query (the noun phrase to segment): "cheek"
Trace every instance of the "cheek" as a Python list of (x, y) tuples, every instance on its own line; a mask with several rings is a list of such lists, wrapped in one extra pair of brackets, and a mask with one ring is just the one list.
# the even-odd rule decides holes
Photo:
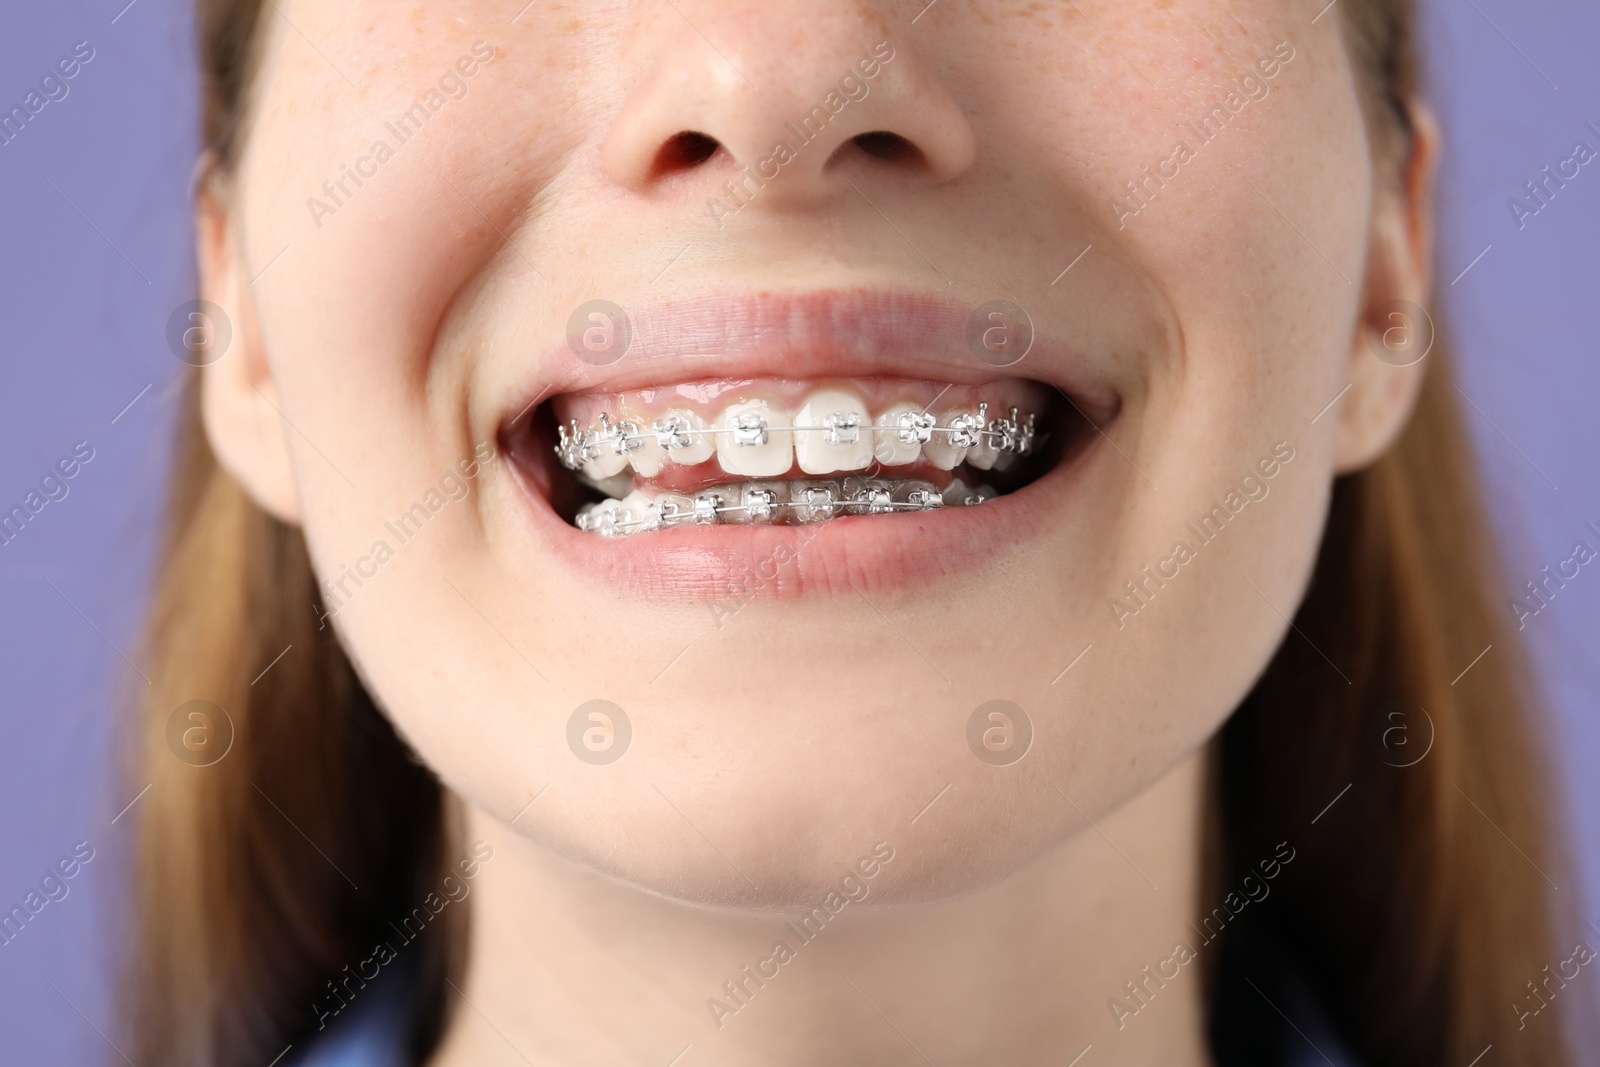
[[(1055, 28), (1080, 73), (1047, 82), (1060, 58), (1004, 54), (1016, 38), (992, 34), (968, 61), (1008, 72), (993, 88), (1027, 154), (1057, 161), (1048, 187), (1012, 188), (983, 248), (1037, 244), (1037, 207), (1066, 197), (1087, 206), (1065, 229), (1074, 239), (1034, 273), (1045, 279), (1088, 244), (1094, 257), (1059, 290), (1066, 305), (1161, 306), (1136, 330), (1148, 368), (1115, 438), (1126, 454), (1102, 447), (1082, 476), (1095, 507), (1070, 515), (1044, 556), (977, 584), (953, 578), (938, 608), (882, 617), (752, 604), (723, 632), (709, 614), (662, 614), (647, 628), (541, 560), (509, 554), (486, 537), (484, 514), (511, 503), (503, 463), (484, 471), (469, 498), (430, 512), (414, 540), (399, 523), (476, 444), (438, 397), (462, 394), (473, 351), (509, 341), (519, 324), (566, 320), (540, 275), (580, 256), (629, 248), (601, 196), (575, 197), (554, 223), (518, 230), (515, 215), (548, 177), (509, 166), (508, 127), (537, 145), (571, 74), (528, 55), (536, 36), (518, 36), (518, 65), (496, 60), (407, 144), (386, 126), (473, 43), (437, 19), (404, 66), (360, 71), (358, 95), (294, 34), (280, 35), (272, 83), (302, 87), (263, 112), (246, 184), (254, 266), (283, 255), (255, 286), (306, 508), (306, 535), (322, 578), (339, 579), (382, 543), (394, 554), (349, 591), (335, 624), (373, 695), (450, 786), (507, 821), (546, 784), (554, 791), (518, 828), (638, 883), (699, 900), (761, 884), (825, 890), (838, 870), (812, 858), (860, 853), (852, 827), (900, 826), (948, 783), (952, 794), (921, 855), (923, 890), (933, 896), (998, 876), (1080, 826), (1034, 802), (1061, 781), (1093, 818), (1157, 778), (1216, 729), (1272, 654), (1306, 584), (1328, 500), (1330, 420), (1310, 421), (1339, 387), (1355, 303), (1361, 232), (1364, 142), (1345, 111), (1315, 107), (1340, 77), (1333, 54), (1307, 45), (1221, 139), (1203, 146), (1124, 231), (1107, 204), (1123, 184), (1170, 154), (1185, 114), (1079, 25)], [(974, 753), (967, 724), (979, 705), (1004, 697), (1027, 713), (1033, 748), (1003, 772)], [(1188, 529), (1281, 439), (1297, 448), (1296, 460), (1204, 547)], [(628, 751), (612, 764), (589, 761), (571, 741), (570, 718), (594, 700), (612, 701), (629, 718)], [(305, 202), (381, 139), (395, 154), (317, 225)], [(1124, 620), (1110, 607), (1182, 540), (1197, 555)], [(844, 650), (871, 685), (838, 700), (817, 671)], [(1173, 68), (1129, 19), (1111, 15), (1135, 65)], [(359, 43), (362, 33), (329, 7), (306, 32), (319, 42)], [(1228, 82), (1214, 56), (1190, 55), (1198, 98), (1224, 95)], [(954, 859), (978, 839), (991, 851), (983, 871)], [(992, 625), (974, 626), (970, 603), (1003, 605)], [(705, 853), (707, 839), (738, 857), (739, 874)], [(372, 55), (407, 52), (404, 40), (370, 41)], [(1069, 144), (1095, 144), (1087, 164), (1063, 155)], [(1161, 296), (1130, 303), (1129, 287)], [(1041, 117), (1039, 100), (1066, 101)]]
[[(391, 525), (478, 448), (444, 397), (456, 398), (482, 339), (468, 323), (497, 318), (473, 313), (478, 302), (499, 299), (473, 279), (505, 276), (492, 268), (498, 259), (511, 259), (530, 272), (531, 262), (503, 238), (532, 178), (502, 164), (521, 147), (501, 132), (512, 126), (537, 143), (551, 94), (563, 93), (561, 77), (548, 73), (535, 85), (506, 83), (518, 70), (501, 55), (477, 68), (465, 95), (429, 112), (420, 134), (403, 120), (485, 32), (463, 30), (454, 18), (422, 13), (402, 26), (368, 19), (362, 9), (323, 4), (308, 7), (299, 25), (347, 70), (358, 91), (298, 34), (279, 26), (272, 36), (261, 84), (266, 95), (242, 166), (247, 262), (265, 346), (302, 501), (306, 534), (321, 579), (339, 581), (346, 568), (366, 575), (379, 544), (395, 554), (368, 586), (346, 581), (340, 599), (359, 589), (363, 606), (382, 605), (413, 582), (450, 590), (419, 565), (442, 566), (441, 546), (481, 552), (441, 534), (446, 529), (470, 530), (475, 498), (448, 502), (424, 538), (404, 544)], [(375, 660), (377, 649), (406, 640), (391, 619), (358, 646), (358, 654)], [(539, 315), (535, 278), (516, 277), (504, 284)], [(544, 71), (550, 65), (528, 52), (541, 36), (524, 34), (519, 62)], [(278, 423), (279, 413), (262, 405), (263, 418)], [(348, 625), (360, 627), (353, 603)]]

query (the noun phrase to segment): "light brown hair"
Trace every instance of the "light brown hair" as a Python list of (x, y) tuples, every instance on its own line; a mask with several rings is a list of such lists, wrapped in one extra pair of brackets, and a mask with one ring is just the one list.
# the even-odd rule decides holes
[[(1338, 479), (1314, 580), (1291, 631), (1258, 684), (1213, 745), (1206, 885), (1218, 903), (1284, 841), (1296, 850), (1267, 899), (1243, 912), (1207, 952), (1211, 1039), (1219, 1061), (1280, 1062), (1293, 1041), (1263, 994), (1298, 980), (1317, 1000), (1346, 1048), (1366, 1065), (1469, 1063), (1491, 1043), (1505, 1060), (1549, 1067), (1570, 1063), (1558, 1018), (1518, 1032), (1513, 1004), (1555, 959), (1557, 920), (1543, 873), (1562, 877), (1558, 811), (1522, 660), (1493, 593), (1500, 588), (1467, 440), (1453, 398), (1443, 343), (1433, 349), (1417, 409), (1395, 447), (1367, 469)], [(313, 612), (317, 587), (301, 534), (266, 515), (216, 462), (202, 430), (194, 379), (181, 409), (166, 535), (142, 649), (151, 683), (141, 696), (137, 778), (155, 785), (140, 809), (135, 926), (122, 995), (134, 1062), (183, 1066), (264, 1062), (318, 1030), (316, 1004), (441, 877), (457, 846), (453, 804), (434, 777), (411, 757)], [(1403, 163), (1416, 76), (1409, 0), (1346, 0), (1338, 6), (1380, 159)], [(247, 137), (252, 66), (265, 10), (260, 0), (198, 0), (205, 146), (226, 176)], [(418, 1064), (434, 1049), (448, 1019), (446, 985), (462, 968), (466, 908), (449, 909), (412, 951), (408, 1045)], [(226, 759), (202, 769), (175, 760), (164, 735), (173, 708), (198, 697), (226, 708), (237, 734)], [(1432, 747), (1419, 763), (1397, 768), (1375, 741), (1393, 704), (1426, 710), (1406, 723), (1419, 745), (1431, 728)], [(1494, 647), (1459, 685), (1451, 679), (1488, 644)], [(249, 684), (289, 644), (295, 652)]]

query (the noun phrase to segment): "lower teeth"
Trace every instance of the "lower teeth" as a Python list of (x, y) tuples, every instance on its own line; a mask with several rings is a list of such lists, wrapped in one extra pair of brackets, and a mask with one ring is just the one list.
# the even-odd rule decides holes
[(846, 515), (931, 511), (946, 506), (975, 505), (999, 495), (987, 485), (969, 489), (958, 477), (942, 490), (923, 480), (849, 477), (838, 479), (751, 482), (708, 487), (692, 495), (666, 492), (653, 495), (637, 490), (624, 498), (583, 505), (575, 519), (579, 530), (612, 537), (680, 526), (728, 524), (759, 525), (815, 523)]

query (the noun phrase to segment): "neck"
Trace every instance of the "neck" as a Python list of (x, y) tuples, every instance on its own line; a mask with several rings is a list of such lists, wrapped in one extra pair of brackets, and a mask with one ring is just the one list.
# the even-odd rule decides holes
[(485, 839), (497, 850), (474, 886), (470, 961), (459, 991), (451, 990), (453, 1022), (432, 1066), (656, 1063), (687, 1067), (722, 1064), (1033, 1063), (1067, 1064), (1092, 1044), (1094, 1064), (1206, 1065), (1200, 943), (1190, 923), (1197, 910), (1203, 760), (1195, 755), (1141, 794), (1002, 880), (958, 899), (916, 906), (846, 906), (826, 924), (802, 925), (802, 910), (752, 916), (684, 905), (623, 886), (565, 862), (483, 812), (470, 811), (468, 840)]

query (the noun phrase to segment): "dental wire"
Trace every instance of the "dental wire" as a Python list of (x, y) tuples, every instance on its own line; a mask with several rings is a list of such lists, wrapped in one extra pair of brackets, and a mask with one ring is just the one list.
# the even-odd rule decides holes
[[(609, 530), (617, 530), (635, 527), (648, 527), (652, 529), (711, 524), (697, 521), (693, 511), (687, 511), (671, 518), (664, 516), (657, 517), (653, 526), (650, 517), (606, 523), (603, 519), (592, 525), (579, 525), (583, 532), (603, 533)], [(810, 504), (799, 502), (776, 502), (768, 507), (811, 508), (818, 511), (826, 509), (831, 513), (819, 521), (828, 521), (835, 517), (846, 517), (863, 514), (846, 512), (836, 516), (832, 512), (843, 512), (846, 506), (870, 506), (858, 501), (842, 501), (830, 505)], [(900, 511), (930, 511), (953, 505), (919, 505), (906, 502), (891, 502), (877, 506), (879, 514)], [(982, 504), (988, 499), (975, 494), (960, 506), (972, 506)], [(733, 511), (749, 511), (747, 505), (712, 509), (718, 514)], [(590, 512), (583, 517), (588, 520)]]
[[(713, 525), (701, 520), (700, 515), (708, 512), (715, 515), (764, 509), (768, 511), (779, 508), (805, 508), (824, 513), (818, 521), (826, 521), (835, 517), (835, 512), (842, 512), (843, 516), (904, 511), (932, 511), (955, 505), (947, 503), (937, 494), (931, 494), (926, 503), (919, 504), (907, 501), (868, 501), (858, 498), (830, 499), (822, 502), (796, 501), (772, 501), (763, 505), (722, 505), (697, 512), (691, 509), (675, 511), (669, 515), (660, 514), (622, 521), (600, 518), (591, 522), (590, 517), (601, 509), (597, 508), (580, 516), (577, 524), (582, 531), (603, 534), (635, 527), (654, 529), (696, 525)], [(975, 489), (959, 506), (980, 505), (993, 498), (982, 495), (981, 489)], [(852, 507), (866, 508), (865, 513), (845, 510)], [(607, 509), (602, 515), (615, 514), (616, 509)], [(628, 514), (632, 515), (632, 508), (623, 508)], [(649, 505), (659, 509), (659, 504)]]
[[(860, 413), (836, 412), (827, 417), (823, 425), (771, 427), (760, 414), (745, 413), (734, 417), (730, 426), (691, 429), (680, 415), (654, 420), (648, 433), (666, 452), (688, 447), (688, 438), (720, 434), (732, 435), (734, 447), (762, 447), (771, 433), (779, 432), (802, 433), (821, 432), (829, 437), (828, 444), (859, 444), (861, 431), (894, 433), (897, 444), (926, 443), (934, 432), (965, 438), (968, 449), (987, 439), (999, 452), (1026, 455), (1032, 451), (1037, 436), (1035, 415), (1030, 412), (1024, 425), (1017, 407), (1010, 408), (1011, 419), (987, 419), (988, 402), (980, 402), (977, 411), (955, 415), (950, 426), (935, 426), (935, 418), (929, 412), (902, 412), (894, 426), (879, 426), (862, 420)], [(570, 436), (566, 426), (557, 426), (559, 441), (553, 449), (563, 466), (575, 471), (598, 456), (602, 442), (610, 442), (613, 455), (626, 455), (643, 449), (647, 435), (633, 420), (610, 421), (609, 413), (601, 412), (596, 426), (582, 431), (572, 419)]]

